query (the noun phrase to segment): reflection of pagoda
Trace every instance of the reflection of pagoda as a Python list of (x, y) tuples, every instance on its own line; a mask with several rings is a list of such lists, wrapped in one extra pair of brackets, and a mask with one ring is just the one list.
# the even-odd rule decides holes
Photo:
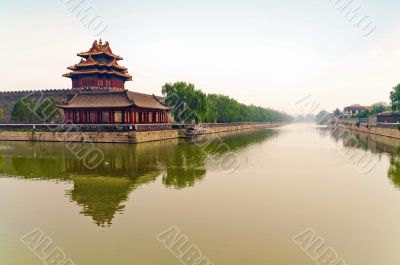
[[(118, 213), (122, 213), (131, 193), (140, 187), (153, 182), (162, 175), (162, 182), (165, 186), (180, 189), (191, 187), (203, 179), (208, 171), (219, 166), (208, 161), (208, 153), (200, 146), (176, 139), (166, 141), (146, 143), (138, 145), (123, 145), (105, 144), (101, 145), (101, 149), (104, 153), (104, 161), (96, 168), (92, 169), (85, 167), (83, 161), (77, 157), (62, 143), (31, 143), (29, 148), (22, 142), (5, 142), (0, 150), (0, 175), (25, 179), (69, 181), (74, 187), (66, 193), (71, 202), (74, 202), (81, 207), (80, 213), (86, 216), (90, 216), (97, 225), (105, 227), (110, 226)], [(274, 135), (274, 131), (266, 130), (243, 133), (239, 137), (232, 135), (223, 138), (224, 142), (233, 150), (238, 150), (252, 144), (262, 142)], [(209, 150), (214, 150), (222, 155), (228, 150), (218, 148), (221, 142), (202, 140), (209, 143)], [(77, 149), (82, 150), (86, 145), (80, 143)]]
[(132, 76), (128, 72), (127, 68), (119, 65), (118, 61), (124, 59), (113, 53), (108, 42), (103, 43), (101, 40), (99, 42), (95, 41), (89, 51), (76, 54), (82, 58), (78, 64), (76, 64), (67, 68), (72, 71), (63, 76), (71, 79), (74, 96), (66, 102), (57, 106), (64, 110), (65, 122), (77, 124), (132, 124), (155, 123), (167, 123), (170, 107), (165, 105), (164, 98), (155, 96), (132, 92), (125, 89), (125, 81), (132, 81)]
[(116, 62), (124, 59), (119, 56), (114, 54), (113, 53), (107, 41), (104, 45), (100, 39), (100, 42), (95, 41), (89, 51), (80, 53), (77, 55), (83, 58), (78, 64), (67, 68), (73, 71), (62, 76), (72, 79), (72, 89), (93, 88), (110, 89), (123, 91), (125, 81), (131, 81), (133, 77), (128, 74), (127, 68), (121, 66)]

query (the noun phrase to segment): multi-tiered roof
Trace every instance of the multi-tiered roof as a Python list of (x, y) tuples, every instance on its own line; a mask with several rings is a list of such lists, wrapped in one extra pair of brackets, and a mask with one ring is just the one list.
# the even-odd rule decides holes
[(101, 40), (98, 43), (96, 39), (93, 43), (89, 51), (78, 53), (78, 56), (83, 57), (79, 63), (67, 68), (72, 71), (62, 76), (72, 79), (72, 87), (76, 89), (81, 88), (95, 88), (106, 89), (123, 90), (125, 81), (131, 81), (132, 77), (128, 72), (127, 68), (119, 65), (118, 61), (123, 59), (123, 58), (113, 53), (108, 42), (103, 44)]

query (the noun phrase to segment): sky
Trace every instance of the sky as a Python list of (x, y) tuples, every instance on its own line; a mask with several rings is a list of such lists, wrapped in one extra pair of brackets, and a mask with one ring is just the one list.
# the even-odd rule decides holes
[[(1, 0), (0, 5), (0, 48), (2, 61), (0, 68), (0, 91), (71, 88), (71, 81), (61, 75), (68, 72), (67, 67), (80, 61), (76, 53), (88, 50), (95, 39), (109, 41), (113, 52), (125, 58), (120, 64), (128, 68), (134, 80), (126, 84), (126, 88), (137, 92), (160, 94), (162, 85), (167, 82), (185, 81), (193, 83), (205, 92), (227, 95), (243, 103), (273, 108), (295, 114), (305, 111), (296, 103), (307, 97), (316, 102), (321, 109), (331, 110), (353, 104), (370, 105), (377, 102), (388, 101), (391, 89), (400, 82), (400, 30), (399, 1), (343, 0), (241, 0), (209, 0), (195, 1), (171, 0), (167, 1), (153, 0), (140, 1), (134, 0), (111, 1), (107, 0), (19, 0), (7, 1)], [(79, 9), (73, 9), (80, 1), (84, 1), (81, 6), (90, 7), (92, 13), (84, 21), (77, 13)], [(91, 17), (102, 23), (102, 32), (91, 30), (86, 21)], [(345, 13), (359, 7), (357, 16), (351, 23)], [(377, 28), (367, 36), (363, 28), (369, 22)], [(350, 9), (340, 10), (347, 2)], [(360, 22), (359, 28), (353, 26)]]

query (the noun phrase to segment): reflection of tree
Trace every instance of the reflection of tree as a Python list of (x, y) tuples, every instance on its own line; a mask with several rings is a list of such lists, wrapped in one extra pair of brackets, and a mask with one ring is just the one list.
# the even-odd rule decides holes
[[(390, 165), (388, 171), (388, 177), (394, 185), (398, 188), (400, 188), (400, 140), (392, 138), (381, 136), (368, 134), (360, 132), (352, 132), (353, 136), (354, 136), (352, 141), (347, 141), (344, 146), (348, 146), (365, 150), (370, 151), (373, 153), (381, 154), (384, 153), (389, 154), (390, 158)], [(339, 133), (337, 133), (332, 135), (336, 141), (344, 141), (344, 137)]]
[[(125, 202), (132, 191), (141, 186), (155, 181), (162, 174), (162, 181), (165, 186), (179, 189), (194, 186), (196, 182), (202, 180), (210, 166), (210, 150), (212, 156), (225, 154), (226, 152), (235, 151), (255, 143), (260, 143), (274, 135), (274, 130), (261, 130), (233, 135), (221, 136), (222, 141), (211, 141), (206, 138), (202, 140), (210, 143), (206, 148), (200, 144), (196, 145), (189, 140), (174, 140), (141, 144), (137, 145), (101, 144), (96, 146), (104, 152), (104, 160), (96, 169), (89, 169), (85, 166), (83, 160), (77, 157), (62, 143), (43, 143), (11, 142), (5, 144), (4, 148), (0, 148), (0, 158), (1, 165), (0, 174), (28, 179), (59, 180), (65, 180), (73, 182), (74, 187), (66, 193), (69, 198), (83, 208), (81, 214), (91, 217), (98, 226), (109, 226), (117, 213), (123, 211)], [(228, 148), (219, 148), (221, 142)]]
[(42, 157), (37, 158), (29, 157), (12, 157), (12, 172), (13, 172), (19, 175), (22, 175), (27, 178), (34, 178), (50, 176), (52, 178), (57, 178), (61, 177), (64, 166), (63, 161), (58, 159)]
[(397, 188), (400, 188), (400, 147), (395, 154), (391, 154), (390, 159), (390, 167), (388, 172), (388, 176), (389, 178)]
[(205, 164), (206, 155), (196, 146), (192, 145), (181, 145), (181, 148), (177, 148), (172, 151), (168, 153), (168, 157), (166, 161), (166, 169), (163, 175), (163, 183), (167, 186), (171, 186), (177, 188), (183, 188), (194, 185), (196, 181), (198, 181), (202, 179), (206, 173)]
[(218, 164), (223, 155), (230, 152), (234, 152), (249, 145), (263, 142), (265, 139), (270, 138), (276, 134), (276, 131), (272, 130), (258, 130), (256, 131), (240, 132), (236, 134), (232, 134), (232, 132), (218, 135), (220, 137), (209, 137), (195, 140), (195, 144), (179, 144), (176, 149), (171, 149), (165, 157), (165, 171), (163, 175), (163, 182), (166, 186), (180, 189), (182, 188), (194, 186), (196, 182), (202, 180), (206, 173), (207, 161), (211, 163)]

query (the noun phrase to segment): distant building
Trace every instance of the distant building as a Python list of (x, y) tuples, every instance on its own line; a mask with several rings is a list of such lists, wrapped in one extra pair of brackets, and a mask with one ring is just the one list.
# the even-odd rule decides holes
[(369, 107), (363, 106), (356, 104), (357, 105), (352, 105), (344, 108), (343, 115), (347, 117), (348, 117), (359, 114), (359, 113), (363, 111), (368, 110), (371, 108)]

